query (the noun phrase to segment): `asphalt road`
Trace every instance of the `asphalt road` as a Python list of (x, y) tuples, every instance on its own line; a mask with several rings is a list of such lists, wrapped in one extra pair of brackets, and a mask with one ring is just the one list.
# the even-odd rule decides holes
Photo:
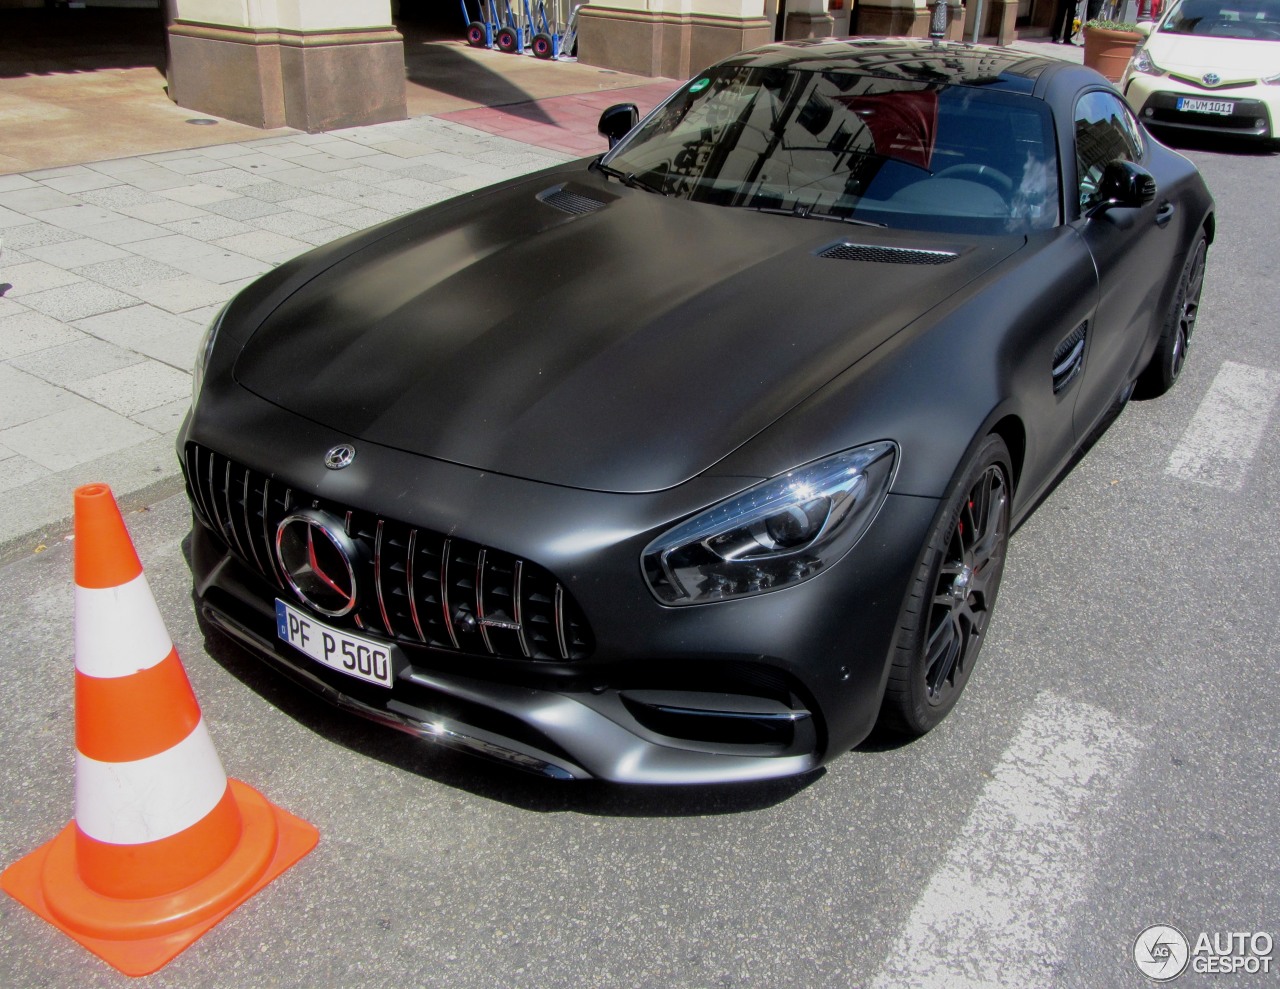
[[(128, 515), (149, 578), (228, 771), (320, 828), (319, 848), (145, 984), (178, 987), (440, 986), (445, 987), (1120, 987), (1148, 985), (1133, 962), (1134, 941), (1149, 924), (1170, 923), (1189, 936), (1280, 931), (1280, 757), (1280, 653), (1275, 630), (1280, 607), (1280, 280), (1275, 278), (1276, 229), (1280, 228), (1280, 156), (1193, 152), (1220, 203), (1199, 329), (1184, 377), (1166, 399), (1133, 404), (1014, 538), (997, 614), (976, 676), (955, 713), (925, 740), (895, 749), (860, 748), (806, 780), (744, 787), (636, 790), (545, 782), (431, 749), (313, 702), (195, 623), (183, 548), (190, 519), (180, 498)], [(72, 817), (72, 547), (65, 542), (0, 570), (0, 645), (6, 684), (0, 695), (0, 864), (8, 864), (54, 835)], [(0, 899), (0, 987), (120, 987), (128, 981), (7, 897)], [(1275, 986), (1275, 953), (1269, 974), (1184, 974), (1175, 986)]]

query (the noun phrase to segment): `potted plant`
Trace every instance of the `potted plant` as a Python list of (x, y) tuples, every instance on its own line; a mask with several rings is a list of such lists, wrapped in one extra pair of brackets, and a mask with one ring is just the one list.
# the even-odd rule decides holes
[(1096, 70), (1114, 83), (1120, 80), (1131, 56), (1144, 37), (1136, 23), (1091, 19), (1084, 25), (1084, 64)]

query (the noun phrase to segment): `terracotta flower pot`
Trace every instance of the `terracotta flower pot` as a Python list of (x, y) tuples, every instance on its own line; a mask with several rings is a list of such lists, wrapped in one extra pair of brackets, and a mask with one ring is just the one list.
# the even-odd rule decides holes
[(1134, 50), (1143, 39), (1143, 35), (1136, 32), (1124, 31), (1086, 26), (1084, 30), (1084, 64), (1096, 70), (1113, 82), (1120, 81)]

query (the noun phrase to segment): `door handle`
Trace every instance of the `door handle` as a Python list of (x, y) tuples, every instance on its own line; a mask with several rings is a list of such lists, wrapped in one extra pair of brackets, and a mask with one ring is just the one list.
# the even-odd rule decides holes
[(1155, 218), (1155, 222), (1157, 226), (1163, 227), (1167, 225), (1173, 217), (1176, 210), (1175, 206), (1172, 202), (1166, 201), (1161, 204), (1157, 210)]

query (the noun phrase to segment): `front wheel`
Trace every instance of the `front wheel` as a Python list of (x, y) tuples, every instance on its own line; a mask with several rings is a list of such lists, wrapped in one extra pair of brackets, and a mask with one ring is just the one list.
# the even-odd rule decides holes
[(1142, 398), (1158, 397), (1169, 391), (1180, 375), (1197, 321), (1204, 278), (1207, 249), (1207, 239), (1202, 231), (1197, 237), (1189, 253), (1155, 351), (1149, 363), (1137, 380), (1137, 395)]
[(959, 699), (977, 660), (994, 607), (1004, 567), (1009, 533), (1011, 486), (1010, 456), (1000, 436), (988, 436), (967, 464), (945, 499), (923, 550), (904, 606), (877, 728), (906, 738), (923, 735), (939, 724)]

